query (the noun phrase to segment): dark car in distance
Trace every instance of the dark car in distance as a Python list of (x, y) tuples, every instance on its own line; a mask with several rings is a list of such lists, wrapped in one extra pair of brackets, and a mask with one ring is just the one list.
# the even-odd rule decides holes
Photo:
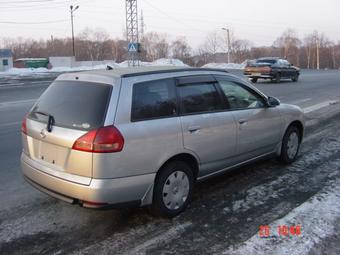
[(290, 64), (287, 60), (273, 57), (268, 57), (264, 58), (259, 58), (254, 61), (250, 61), (247, 65), (244, 70), (244, 75), (248, 77), (254, 84), (260, 79), (269, 79), (276, 82), (276, 83), (280, 83), (281, 79), (291, 79), (293, 82), (297, 82), (300, 74), (300, 69)]

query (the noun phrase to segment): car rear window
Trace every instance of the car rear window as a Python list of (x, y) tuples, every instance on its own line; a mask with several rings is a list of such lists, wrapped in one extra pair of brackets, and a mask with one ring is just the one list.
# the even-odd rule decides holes
[(112, 86), (107, 84), (100, 84), (87, 82), (73, 81), (54, 81), (42, 95), (29, 113), (28, 117), (31, 119), (47, 123), (48, 119), (43, 113), (53, 116), (55, 122), (54, 125), (68, 128), (84, 130), (89, 130), (97, 128), (103, 125), (109, 100), (111, 94)]
[(256, 63), (265, 63), (274, 64), (278, 61), (274, 59), (260, 59), (262, 60), (257, 60)]

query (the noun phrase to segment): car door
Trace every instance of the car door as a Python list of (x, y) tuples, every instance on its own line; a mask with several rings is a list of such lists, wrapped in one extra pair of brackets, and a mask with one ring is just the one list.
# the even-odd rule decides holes
[(289, 68), (285, 65), (283, 60), (279, 59), (278, 61), (278, 65), (280, 70), (281, 76), (281, 78), (287, 78), (288, 74), (288, 69), (286, 68)]
[(226, 111), (221, 95), (218, 90), (215, 78), (210, 75), (205, 75), (201, 76), (194, 76), (182, 77), (177, 79), (177, 88), (180, 104), (180, 119), (182, 127), (183, 138), (183, 142), (185, 149), (189, 150), (196, 154), (200, 161), (200, 168), (199, 177), (204, 176), (233, 164), (236, 151), (236, 140), (237, 136), (236, 125), (232, 112)]
[(279, 109), (275, 107), (267, 107), (263, 96), (254, 89), (247, 85), (224, 76), (218, 76), (216, 77), (229, 105), (229, 107), (234, 115), (235, 120), (237, 124), (238, 137), (237, 146), (237, 156), (239, 161), (243, 161), (269, 153), (274, 152), (280, 142), (282, 133), (283, 121), (280, 115)]
[(292, 64), (291, 64), (286, 60), (285, 59), (285, 64), (287, 67), (287, 77), (290, 78), (295, 76), (296, 72), (296, 71)]

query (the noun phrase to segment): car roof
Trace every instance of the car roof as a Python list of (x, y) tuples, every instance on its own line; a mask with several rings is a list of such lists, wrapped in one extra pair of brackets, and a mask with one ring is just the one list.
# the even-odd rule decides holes
[(277, 60), (281, 58), (278, 57), (262, 57), (260, 58), (256, 59), (258, 60)]
[(210, 71), (228, 73), (225, 69), (203, 68), (184, 67), (164, 66), (144, 66), (142, 67), (138, 67), (114, 68), (114, 67), (110, 70), (98, 70), (81, 72), (81, 74), (90, 74), (103, 76), (115, 78), (121, 78), (137, 76), (153, 74), (170, 73), (176, 72), (199, 71)]

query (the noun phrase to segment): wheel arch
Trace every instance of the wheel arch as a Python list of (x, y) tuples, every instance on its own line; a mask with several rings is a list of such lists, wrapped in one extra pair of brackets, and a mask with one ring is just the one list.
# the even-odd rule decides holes
[(163, 167), (170, 163), (170, 162), (178, 160), (178, 161), (182, 161), (188, 164), (191, 168), (192, 169), (195, 180), (197, 178), (199, 170), (199, 162), (197, 158), (193, 155), (189, 153), (185, 152), (181, 153), (180, 153), (173, 156), (164, 162), (158, 170), (156, 174), (156, 178)]
[(141, 206), (153, 204), (152, 203), (153, 201), (154, 185), (160, 173), (162, 168), (163, 168), (168, 164), (173, 161), (180, 160), (178, 161), (183, 161), (189, 164), (189, 165), (193, 171), (194, 179), (195, 182), (196, 180), (198, 175), (199, 169), (199, 162), (198, 158), (191, 154), (187, 152), (182, 152), (184, 153), (179, 153), (175, 155), (174, 155), (168, 159), (161, 165), (157, 171), (153, 182), (148, 189), (141, 200)]
[(295, 120), (291, 122), (286, 129), (286, 131), (287, 131), (289, 127), (293, 126), (297, 128), (299, 130), (300, 134), (300, 141), (301, 143), (304, 135), (304, 126), (300, 120)]

